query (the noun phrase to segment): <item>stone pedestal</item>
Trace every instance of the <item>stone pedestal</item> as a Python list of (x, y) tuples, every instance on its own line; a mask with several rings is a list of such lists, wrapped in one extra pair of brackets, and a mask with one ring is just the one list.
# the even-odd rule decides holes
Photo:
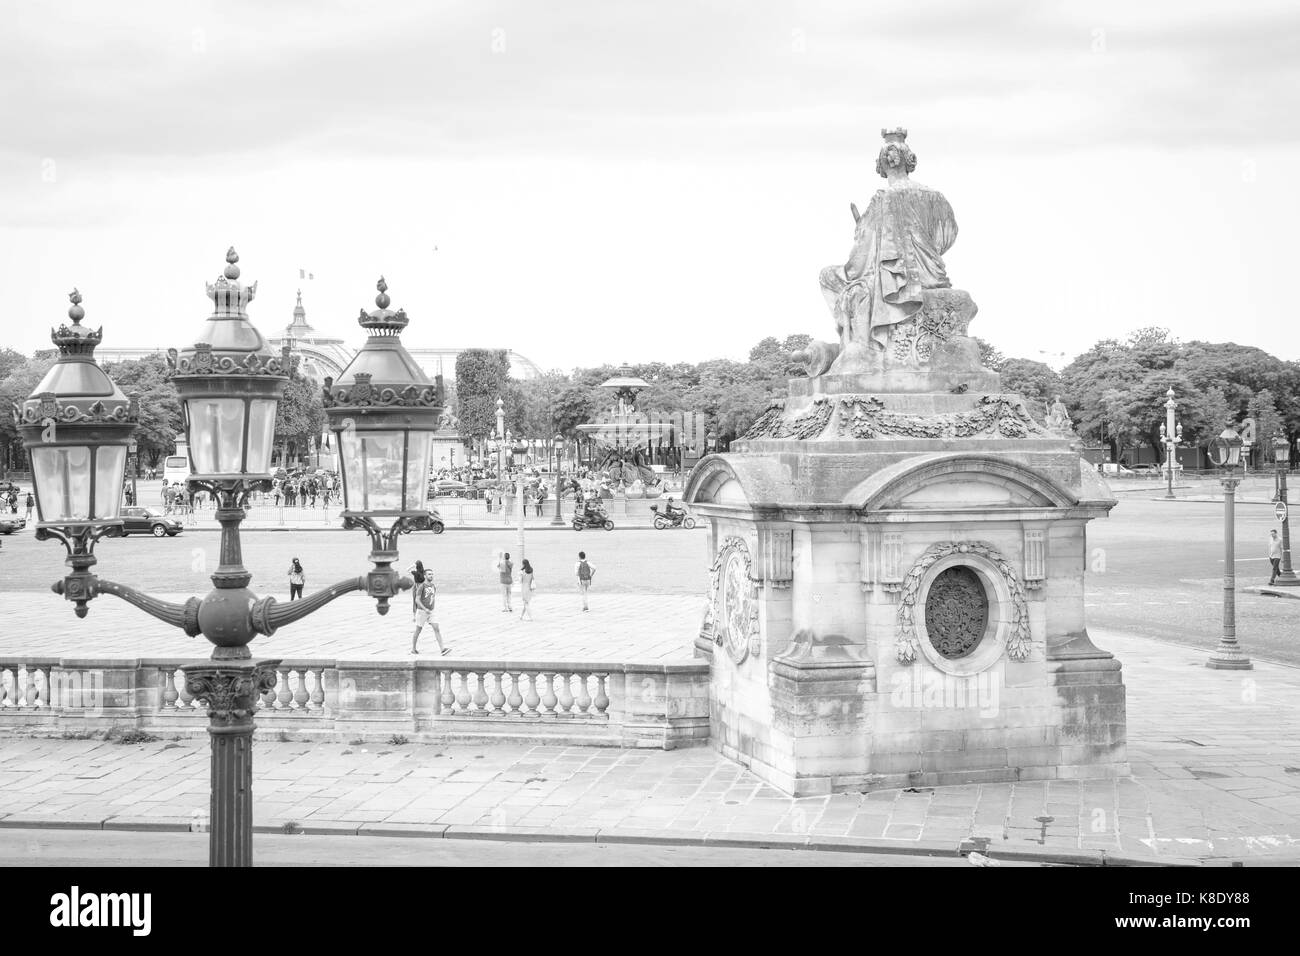
[[(972, 373), (963, 361), (935, 375), (926, 369), (893, 368), (796, 380), (786, 403), (767, 412), (730, 454), (706, 457), (693, 472), (682, 498), (710, 522), (715, 559), (709, 603), (696, 647), (712, 661), (710, 716), (714, 745), (781, 789), (796, 795), (889, 787), (1125, 775), (1125, 701), (1119, 661), (1090, 643), (1084, 622), (1085, 526), (1116, 503), (1103, 482), (1081, 457), (1075, 438), (1047, 431), (1030, 416), (1018, 396), (1001, 393), (995, 372)], [(969, 387), (945, 390), (951, 371)]]

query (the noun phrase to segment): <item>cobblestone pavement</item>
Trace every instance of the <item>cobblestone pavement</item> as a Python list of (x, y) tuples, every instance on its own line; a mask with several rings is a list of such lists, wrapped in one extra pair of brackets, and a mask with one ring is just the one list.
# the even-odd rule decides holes
[[(692, 658), (691, 634), (697, 631), (704, 609), (703, 597), (659, 595), (604, 595), (596, 587), (589, 593), (590, 612), (583, 612), (577, 588), (559, 593), (537, 591), (532, 608), (535, 621), (520, 621), (517, 587), (513, 614), (504, 614), (498, 594), (454, 594), (437, 598), (437, 618), (452, 659), (508, 658), (519, 661), (579, 660), (648, 663), (688, 661)], [(0, 593), (0, 657), (125, 658), (206, 658), (212, 649), (203, 638), (191, 638), (113, 597), (95, 600), (86, 619), (76, 619), (66, 602), (49, 594)], [(386, 617), (377, 615), (374, 601), (358, 594), (342, 597), (306, 619), (253, 642), (254, 653), (285, 658), (353, 659), (408, 659), (412, 626), (409, 595), (397, 598)], [(428, 628), (421, 636), (422, 655), (438, 653)], [(189, 594), (161, 594), (161, 599), (183, 602)]]
[[(254, 811), (258, 826), (276, 829), (292, 823), (311, 832), (469, 834), (565, 835), (577, 839), (786, 842), (796, 844), (954, 848), (965, 837), (987, 837), (991, 853), (1114, 854), (1167, 860), (1243, 858), (1293, 860), (1300, 856), (1300, 670), (1262, 663), (1252, 672), (1209, 671), (1200, 650), (1094, 630), (1094, 640), (1122, 658), (1128, 690), (1130, 778), (1114, 781), (1057, 781), (881, 791), (792, 800), (706, 747), (664, 752), (532, 745), (397, 745), (258, 741)], [(69, 825), (116, 827), (168, 825), (184, 829), (205, 824), (208, 781), (207, 742), (200, 737), (133, 745), (9, 735), (0, 751), (0, 826)]]

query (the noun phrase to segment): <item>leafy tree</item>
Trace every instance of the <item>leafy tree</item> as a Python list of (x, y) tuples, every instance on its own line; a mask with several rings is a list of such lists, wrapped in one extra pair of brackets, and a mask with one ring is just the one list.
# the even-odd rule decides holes
[(28, 361), (27, 356), (11, 348), (0, 348), (0, 383), (10, 374)]
[(0, 383), (0, 442), (3, 446), (3, 457), (0, 462), (6, 469), (25, 467), (26, 457), (16, 425), (10, 413), (13, 407), (23, 402), (34, 390), (54, 363), (54, 358), (30, 358), (13, 369)]
[(1272, 443), (1274, 436), (1280, 433), (1285, 434), (1285, 426), (1282, 417), (1278, 412), (1272, 392), (1266, 388), (1252, 397), (1248, 406), (1248, 415), (1256, 420), (1254, 452), (1261, 463), (1271, 463), (1273, 459)]
[(140, 460), (155, 468), (160, 459), (174, 450), (176, 438), (183, 433), (183, 417), (179, 395), (168, 379), (170, 370), (164, 356), (155, 353), (139, 359), (106, 364), (105, 369), (126, 395), (135, 395), (139, 400), (140, 422), (134, 437), (139, 447)]
[(292, 460), (310, 451), (313, 443), (319, 440), (325, 428), (326, 420), (320, 389), (309, 380), (297, 374), (295, 369), (278, 405), (275, 428), (275, 441), (282, 447), (284, 460)]
[[(508, 353), (504, 350), (469, 349), (458, 354), (456, 361), (456, 374), (457, 414), (462, 438), (477, 438), (490, 435), (496, 431), (496, 402), (499, 397), (506, 403), (511, 403)], [(507, 422), (513, 418), (512, 409), (507, 408)]]
[(1027, 359), (1007, 358), (1001, 364), (999, 370), (1003, 391), (1020, 395), (1026, 402), (1027, 406), (1035, 416), (1045, 416), (1045, 403), (1050, 402), (1063, 391), (1061, 375), (1042, 362)]
[(970, 337), (979, 346), (981, 364), (986, 368), (997, 372), (1005, 360), (1003, 353), (989, 342), (977, 336)]

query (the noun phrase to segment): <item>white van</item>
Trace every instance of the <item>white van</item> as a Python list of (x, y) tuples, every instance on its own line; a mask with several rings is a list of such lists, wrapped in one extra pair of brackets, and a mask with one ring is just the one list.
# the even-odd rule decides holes
[(164, 460), (162, 477), (165, 484), (170, 485), (175, 482), (179, 482), (183, 487), (190, 475), (190, 465), (187, 447), (184, 443), (178, 443), (176, 451), (173, 455), (167, 456)]

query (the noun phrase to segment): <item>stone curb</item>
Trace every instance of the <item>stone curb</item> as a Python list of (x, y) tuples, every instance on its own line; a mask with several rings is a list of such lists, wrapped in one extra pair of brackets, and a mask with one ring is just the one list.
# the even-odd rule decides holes
[(1300, 588), (1293, 588), (1289, 587), (1281, 588), (1266, 585), (1264, 586), (1247, 586), (1240, 589), (1244, 592), (1253, 593), (1265, 596), (1300, 600)]
[[(548, 842), (779, 849), (937, 857), (966, 856), (971, 848), (940, 841), (876, 840), (844, 837), (721, 831), (692, 834), (630, 828), (604, 828), (493, 827), (446, 824), (356, 823), (322, 821), (296, 826), (291, 834), (481, 840), (509, 842)], [(993, 860), (1079, 866), (1120, 866), (1191, 867), (1231, 865), (1233, 859), (1139, 856), (1108, 851), (1026, 847), (1014, 848), (988, 848), (983, 852)], [(152, 820), (140, 817), (75, 820), (15, 816), (0, 817), (0, 828), (109, 830), (151, 832), (191, 832), (190, 824), (175, 820)], [(283, 825), (255, 824), (254, 833), (287, 835)], [(1256, 861), (1258, 865), (1281, 865), (1265, 856)]]

